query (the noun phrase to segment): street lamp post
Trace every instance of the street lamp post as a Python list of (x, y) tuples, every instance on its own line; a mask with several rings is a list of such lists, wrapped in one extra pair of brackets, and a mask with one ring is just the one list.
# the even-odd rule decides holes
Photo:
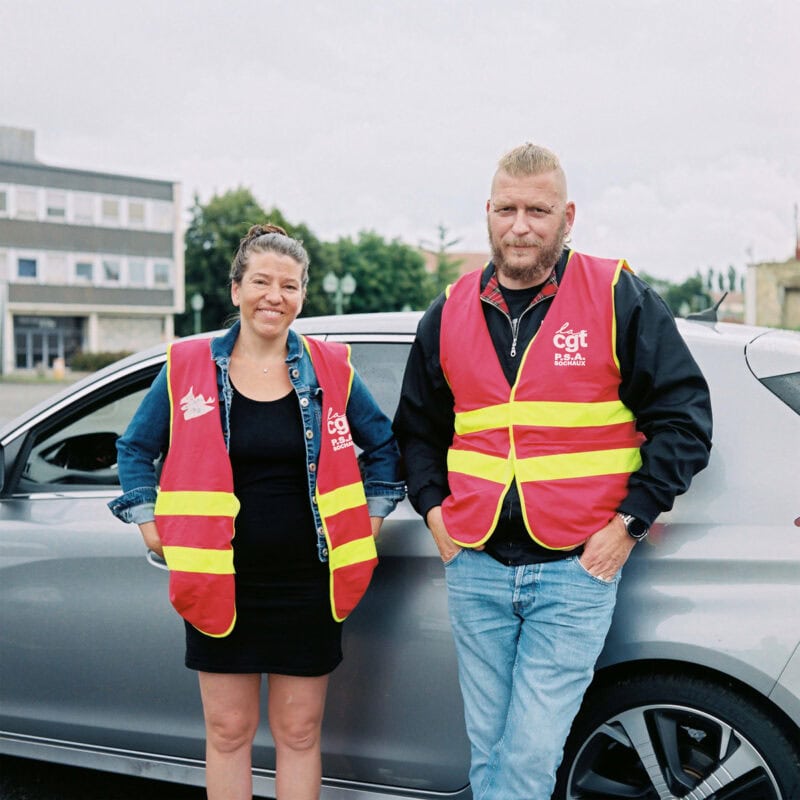
[(196, 334), (200, 333), (202, 328), (201, 321), (201, 312), (204, 306), (204, 298), (199, 292), (195, 292), (190, 299), (190, 305), (194, 313), (194, 333)]
[(7, 294), (8, 282), (4, 279), (0, 279), (0, 377), (5, 374), (6, 368), (5, 352), (6, 342), (5, 332), (6, 324)]
[(348, 272), (340, 278), (334, 272), (328, 272), (324, 277), (322, 283), (323, 290), (326, 294), (333, 295), (336, 315), (342, 315), (345, 302), (355, 292), (357, 285), (355, 278)]

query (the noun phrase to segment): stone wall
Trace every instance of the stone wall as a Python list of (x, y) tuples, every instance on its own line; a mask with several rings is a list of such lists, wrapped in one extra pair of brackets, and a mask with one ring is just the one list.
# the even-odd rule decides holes
[(164, 342), (165, 338), (163, 317), (132, 317), (98, 316), (97, 321), (97, 334), (93, 349), (102, 352), (116, 352), (125, 351), (134, 352)]
[(753, 324), (794, 329), (800, 329), (800, 260), (793, 259), (782, 263), (765, 263), (748, 266), (748, 293), (752, 293), (748, 305), (747, 322)]

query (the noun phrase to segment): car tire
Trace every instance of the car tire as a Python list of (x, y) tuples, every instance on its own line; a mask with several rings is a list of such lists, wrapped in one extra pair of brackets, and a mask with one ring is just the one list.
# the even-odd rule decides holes
[(651, 799), (688, 797), (706, 800), (794, 800), (800, 796), (800, 747), (797, 734), (764, 710), (747, 695), (726, 684), (700, 678), (663, 673), (635, 677), (591, 688), (573, 725), (565, 751), (553, 800), (611, 800), (615, 798)]

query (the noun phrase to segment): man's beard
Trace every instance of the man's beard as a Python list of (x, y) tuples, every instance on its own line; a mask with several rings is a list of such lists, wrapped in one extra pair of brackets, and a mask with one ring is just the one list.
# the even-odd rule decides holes
[(566, 218), (564, 218), (551, 245), (540, 245), (532, 263), (526, 266), (513, 266), (508, 264), (503, 255), (500, 245), (494, 241), (490, 227), (489, 229), (489, 238), (492, 255), (492, 260), (495, 266), (497, 273), (515, 282), (519, 282), (533, 286), (545, 281), (558, 261), (563, 250), (566, 231)]

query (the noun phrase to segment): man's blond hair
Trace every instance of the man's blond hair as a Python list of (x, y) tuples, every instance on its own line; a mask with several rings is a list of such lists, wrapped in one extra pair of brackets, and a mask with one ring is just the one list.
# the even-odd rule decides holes
[(528, 142), (514, 148), (503, 155), (498, 162), (498, 171), (502, 171), (513, 177), (540, 174), (557, 170), (563, 174), (563, 170), (557, 156), (547, 148)]

